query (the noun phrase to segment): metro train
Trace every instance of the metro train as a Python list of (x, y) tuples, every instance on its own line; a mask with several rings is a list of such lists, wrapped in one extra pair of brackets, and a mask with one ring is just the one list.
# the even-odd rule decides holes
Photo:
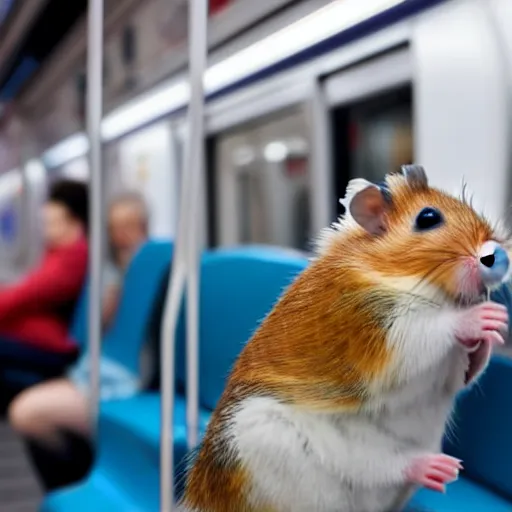
[[(276, 29), (273, 17), (264, 22), (248, 46), (234, 42), (228, 51), (222, 47), (212, 53), (204, 81), (208, 99), (206, 109), (206, 172), (202, 186), (202, 247), (223, 249), (243, 244), (263, 244), (309, 251), (312, 238), (342, 211), (338, 202), (350, 178), (363, 177), (377, 182), (404, 163), (417, 162), (425, 166), (433, 184), (455, 192), (460, 190), (463, 178), (474, 193), (474, 205), (491, 217), (509, 220), (511, 154), (509, 144), (512, 122), (512, 4), (506, 0), (334, 0), (308, 12), (297, 8), (288, 20), (286, 11)], [(122, 188), (141, 188), (151, 206), (152, 237), (175, 238), (185, 139), (185, 112), (189, 96), (186, 73), (174, 75), (105, 114), (101, 125), (106, 196), (110, 197)], [(0, 178), (1, 279), (8, 280), (26, 268), (39, 255), (37, 217), (48, 181), (63, 175), (87, 180), (89, 172), (87, 161), (88, 139), (81, 131), (38, 153), (25, 153), (20, 169), (6, 169)], [(65, 510), (51, 504), (44, 510)]]

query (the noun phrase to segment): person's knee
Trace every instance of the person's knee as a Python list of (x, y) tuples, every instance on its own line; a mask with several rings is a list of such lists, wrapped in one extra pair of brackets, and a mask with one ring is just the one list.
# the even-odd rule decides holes
[(14, 399), (9, 406), (8, 411), (8, 419), (10, 424), (16, 431), (21, 432), (25, 429), (27, 422), (26, 414), (27, 414), (26, 408), (24, 403), (23, 394)]
[(30, 391), (22, 393), (11, 402), (8, 411), (8, 416), (9, 422), (12, 428), (22, 435), (29, 436), (35, 434), (35, 430), (36, 426), (40, 426), (43, 419), (30, 396)]

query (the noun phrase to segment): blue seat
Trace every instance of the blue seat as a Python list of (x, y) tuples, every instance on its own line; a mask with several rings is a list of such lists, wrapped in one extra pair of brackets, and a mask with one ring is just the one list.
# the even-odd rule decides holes
[[(173, 245), (169, 242), (152, 241), (145, 244), (135, 256), (126, 274), (123, 285), (122, 294), (116, 316), (112, 325), (103, 341), (102, 351), (105, 356), (127, 368), (135, 374), (139, 373), (140, 352), (145, 340), (146, 331), (157, 301), (162, 295), (171, 261)], [(92, 485), (90, 481), (98, 482), (103, 480), (95, 474), (91, 474), (85, 483), (52, 493), (46, 498), (43, 510), (70, 510), (61, 505), (69, 501), (71, 509), (75, 510), (75, 496), (78, 497), (82, 491), (81, 485)], [(98, 443), (99, 457), (101, 458), (103, 447), (101, 432)], [(105, 440), (107, 448), (111, 440), (109, 437)], [(123, 450), (129, 450), (129, 446), (123, 446)], [(129, 414), (138, 412), (130, 410)], [(130, 403), (130, 399), (123, 401)]]
[(411, 503), (412, 510), (422, 510), (434, 512), (446, 512), (454, 510), (475, 511), (512, 511), (512, 394), (508, 392), (512, 387), (512, 359), (497, 355), (493, 357), (486, 371), (477, 384), (461, 393), (457, 400), (453, 419), (454, 427), (446, 437), (444, 444), (444, 451), (463, 460), (464, 469), (458, 481), (448, 486), (446, 495), (424, 490), (419, 491)]
[[(211, 413), (224, 388), (226, 378), (235, 359), (260, 322), (271, 309), (283, 290), (307, 264), (307, 259), (285, 250), (259, 247), (244, 247), (235, 249), (214, 251), (203, 255), (201, 263), (200, 315), (200, 434), (204, 432)], [(131, 507), (125, 510), (159, 510), (160, 396), (156, 393), (147, 393), (129, 399), (104, 402), (101, 408), (98, 445), (99, 453), (93, 472), (85, 482), (71, 490), (62, 491), (55, 499), (55, 507), (43, 509), (47, 512), (74, 510), (74, 501), (85, 489), (94, 490), (97, 496), (89, 499), (103, 499), (98, 496), (101, 492), (95, 482), (106, 478), (124, 491), (129, 490)], [(185, 473), (187, 445), (186, 440), (186, 400), (180, 392), (175, 396), (174, 421), (174, 459), (176, 463), (177, 492), (180, 492)], [(178, 387), (185, 385), (186, 374), (184, 364), (185, 350), (183, 339), (184, 327), (182, 314), (177, 334), (176, 360), (177, 364), (176, 374)], [(98, 509), (95, 502), (89, 501), (90, 507)], [(137, 474), (137, 484), (134, 485), (133, 474)]]
[[(103, 473), (107, 473), (120, 487), (130, 489), (133, 485), (133, 474), (142, 475), (141, 479), (137, 478), (137, 489), (130, 490), (133, 501), (144, 505), (144, 510), (159, 510), (159, 477), (161, 400), (159, 393), (150, 393), (140, 395), (129, 400), (120, 400), (103, 403), (100, 419), (100, 442), (105, 449), (100, 450), (97, 465)], [(186, 440), (186, 401), (181, 394), (175, 397), (174, 418), (174, 437)], [(174, 444), (174, 455), (177, 471), (182, 474), (186, 463), (181, 445)], [(200, 424), (200, 434), (204, 433), (210, 416), (209, 412), (201, 409), (199, 418)], [(183, 482), (178, 482), (178, 490)]]
[(122, 488), (117, 485), (107, 474), (98, 469), (84, 484), (73, 485), (63, 490), (53, 494), (51, 500), (45, 500), (41, 506), (38, 512), (53, 512), (58, 510), (64, 512), (90, 512), (93, 510), (96, 512), (110, 512), (114, 511), (131, 512), (147, 512), (147, 510), (158, 510), (158, 508), (152, 509), (146, 509), (138, 507), (132, 500), (130, 495)]
[(70, 329), (70, 336), (76, 343), (80, 350), (84, 349), (87, 345), (88, 337), (88, 306), (89, 284), (88, 279), (83, 287), (82, 291), (77, 302), (71, 324)]
[(122, 295), (115, 318), (103, 341), (102, 352), (104, 356), (121, 364), (134, 373), (139, 374), (140, 353), (145, 338), (152, 313), (156, 306), (156, 301), (162, 298), (162, 290), (167, 286), (166, 277), (170, 268), (173, 251), (173, 243), (166, 241), (150, 241), (145, 244), (134, 257), (124, 279)]
[[(273, 248), (251, 246), (227, 250), (223, 249), (203, 254), (201, 261), (200, 317), (200, 412), (200, 435), (204, 432), (209, 418), (224, 388), (226, 379), (234, 362), (241, 350), (261, 321), (271, 309), (284, 289), (307, 264), (306, 258), (294, 252)], [(122, 431), (128, 431), (136, 438), (141, 449), (145, 446), (152, 450), (155, 469), (158, 475), (159, 426), (160, 408), (158, 396), (148, 394), (128, 401), (105, 403), (102, 409), (103, 432), (111, 432), (110, 439), (120, 439)], [(175, 397), (174, 424), (174, 457), (176, 468), (177, 494), (181, 491), (186, 465), (187, 444), (186, 429), (186, 399), (179, 391)], [(176, 353), (176, 381), (178, 390), (186, 385), (184, 328), (185, 312), (183, 310), (178, 327)], [(133, 438), (130, 443), (132, 458), (137, 443)], [(158, 487), (153, 486), (153, 499), (158, 496)], [(109, 463), (110, 467), (121, 465)]]
[[(123, 290), (115, 317), (110, 327), (103, 337), (101, 371), (104, 391), (102, 396), (112, 393), (131, 393), (136, 384), (136, 378), (140, 372), (140, 358), (142, 346), (147, 340), (158, 300), (163, 300), (167, 284), (166, 276), (170, 267), (173, 246), (171, 242), (151, 241), (143, 245), (134, 257), (126, 273), (123, 283)], [(80, 383), (89, 381), (89, 355), (86, 349), (78, 363), (72, 370), (71, 378)]]
[(446, 495), (425, 489), (418, 491), (407, 508), (406, 512), (507, 512), (512, 511), (512, 503), (506, 499), (468, 478), (462, 476), (455, 482), (448, 485)]

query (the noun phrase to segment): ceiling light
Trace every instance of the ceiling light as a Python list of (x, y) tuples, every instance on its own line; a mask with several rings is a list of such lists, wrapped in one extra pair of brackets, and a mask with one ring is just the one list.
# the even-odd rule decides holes
[[(385, 10), (404, 2), (405, 0), (337, 0), (240, 51), (207, 69), (205, 76), (205, 94), (211, 94), (274, 64), (351, 27)], [(111, 140), (137, 128), (159, 117), (169, 114), (173, 111), (183, 107), (187, 104), (190, 94), (188, 81), (184, 79), (165, 84), (153, 91), (115, 110), (106, 116), (102, 123), (102, 135), (105, 140)]]
[(82, 132), (73, 135), (61, 141), (46, 151), (42, 156), (42, 160), (46, 168), (54, 168), (59, 167), (72, 160), (86, 155), (89, 149), (89, 143), (86, 134)]

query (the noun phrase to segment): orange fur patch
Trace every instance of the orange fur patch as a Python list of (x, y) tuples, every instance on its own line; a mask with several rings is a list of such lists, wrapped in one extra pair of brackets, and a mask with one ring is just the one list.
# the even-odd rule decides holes
[(192, 510), (204, 510), (210, 512), (253, 512), (244, 498), (247, 494), (247, 476), (242, 469), (228, 469), (220, 466), (214, 461), (209, 459), (206, 446), (201, 452), (188, 478), (183, 503)]
[(244, 351), (234, 369), (229, 383), (229, 387), (246, 386), (271, 395), (298, 407), (327, 412), (356, 409), (366, 400), (371, 383), (383, 375), (391, 355), (386, 343), (385, 321), (386, 315), (394, 305), (393, 297), (386, 294), (374, 294), (368, 283), (344, 264), (343, 244), (335, 244), (331, 251), (309, 267), (289, 289), (264, 322)]

